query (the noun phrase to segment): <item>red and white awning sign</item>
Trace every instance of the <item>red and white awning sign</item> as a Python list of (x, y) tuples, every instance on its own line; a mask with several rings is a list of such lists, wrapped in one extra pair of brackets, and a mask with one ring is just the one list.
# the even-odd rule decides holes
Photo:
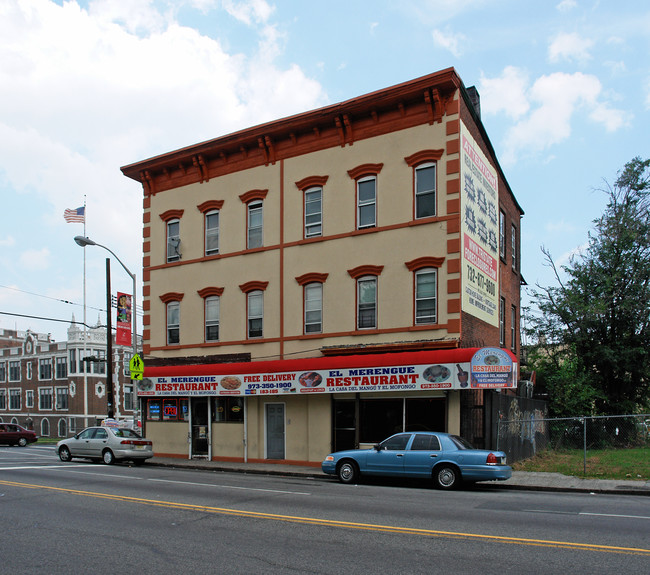
[(457, 349), (385, 354), (330, 357), (255, 362), (146, 367), (143, 380), (138, 383), (138, 396), (231, 396), (363, 392), (421, 391), (479, 388), (515, 388), (517, 365), (515, 356), (505, 349), (489, 348), (492, 352), (482, 357), (498, 356), (503, 365), (509, 364), (509, 377), (499, 379), (479, 377), (482, 371), (472, 372), (472, 359), (482, 351), (478, 348)]

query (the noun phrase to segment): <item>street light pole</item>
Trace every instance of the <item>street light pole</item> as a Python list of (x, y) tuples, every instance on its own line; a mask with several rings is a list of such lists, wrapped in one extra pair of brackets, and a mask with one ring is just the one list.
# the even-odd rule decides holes
[(114, 395), (112, 349), (112, 337), (111, 292), (110, 258), (106, 258), (106, 290), (107, 312), (107, 384), (106, 388), (107, 398), (107, 417), (112, 420), (114, 416)]
[[(75, 236), (74, 240), (80, 247), (93, 246), (97, 246), (102, 248), (112, 254), (131, 278), (133, 283), (132, 302), (132, 313), (133, 335), (132, 342), (133, 356), (137, 355), (137, 316), (136, 293), (136, 275), (130, 271), (117, 255), (108, 247), (98, 243), (87, 237), (83, 236)], [(109, 293), (107, 297), (107, 303), (109, 318), (111, 311), (110, 285), (108, 282), (107, 286)], [(111, 281), (109, 273), (110, 267), (109, 261), (107, 258), (107, 282)], [(112, 356), (109, 356), (110, 376), (112, 384)], [(109, 324), (108, 340), (112, 343), (112, 334), (110, 330), (110, 319)], [(112, 344), (110, 349), (112, 353)]]

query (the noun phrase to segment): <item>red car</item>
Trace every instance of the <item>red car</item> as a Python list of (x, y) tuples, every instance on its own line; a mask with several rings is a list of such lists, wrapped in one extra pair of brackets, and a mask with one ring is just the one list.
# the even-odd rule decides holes
[(38, 438), (34, 431), (28, 430), (17, 424), (9, 423), (0, 423), (0, 444), (17, 445), (23, 447), (30, 443), (37, 442)]

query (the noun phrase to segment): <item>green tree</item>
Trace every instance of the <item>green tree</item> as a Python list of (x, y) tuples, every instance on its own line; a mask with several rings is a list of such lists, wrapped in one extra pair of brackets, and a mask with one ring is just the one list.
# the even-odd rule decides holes
[(603, 215), (594, 221), (594, 231), (590, 233), (587, 248), (562, 268), (567, 279), (563, 280), (548, 251), (542, 249), (548, 264), (553, 268), (558, 285), (533, 290), (532, 299), (540, 313), (528, 317), (530, 329), (544, 345), (532, 354), (532, 367), (540, 367), (553, 413), (564, 412), (569, 405), (573, 408), (584, 407), (584, 401), (591, 402), (591, 412), (598, 414), (619, 414), (632, 413), (649, 408), (650, 356), (650, 220), (649, 215), (650, 161), (636, 158), (626, 164), (614, 184), (603, 190), (609, 198)]

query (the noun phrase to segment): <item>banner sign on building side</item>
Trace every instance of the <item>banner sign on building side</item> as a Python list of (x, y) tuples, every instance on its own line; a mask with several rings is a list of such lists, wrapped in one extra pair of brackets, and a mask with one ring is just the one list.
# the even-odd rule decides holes
[(116, 345), (123, 345), (128, 346), (132, 345), (131, 337), (132, 305), (132, 295), (119, 292), (117, 294), (117, 310), (116, 333)]
[(462, 310), (494, 326), (498, 326), (499, 240), (498, 182), (496, 171), (488, 161), (471, 135), (465, 125), (461, 122), (461, 183), (462, 297)]

